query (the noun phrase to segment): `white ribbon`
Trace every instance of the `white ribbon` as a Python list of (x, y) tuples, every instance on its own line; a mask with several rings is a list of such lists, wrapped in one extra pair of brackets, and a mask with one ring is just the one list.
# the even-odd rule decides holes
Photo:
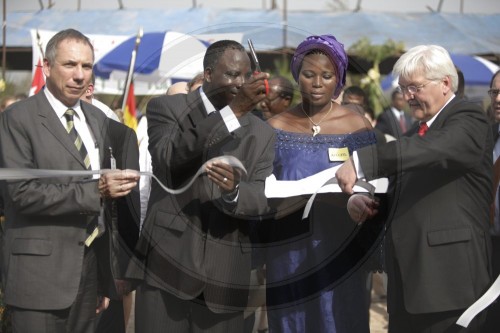
[[(339, 186), (335, 177), (335, 174), (340, 165), (324, 170), (311, 176), (299, 180), (289, 181), (278, 181), (274, 175), (269, 176), (266, 180), (265, 187), (265, 194), (267, 198), (284, 198), (288, 197), (312, 194), (307, 203), (304, 209), (302, 219), (307, 218), (315, 198), (318, 193), (341, 193), (342, 191)], [(386, 193), (388, 186), (388, 178), (380, 178), (369, 182), (359, 181), (355, 184), (353, 191), (357, 193)]]
[[(317, 193), (341, 193), (340, 187), (336, 184), (335, 173), (340, 166), (336, 166), (302, 179), (293, 181), (278, 181), (274, 175), (270, 175), (265, 182), (265, 194), (267, 198), (282, 198), (312, 194), (306, 207), (308, 212)], [(74, 177), (89, 176), (116, 171), (108, 169), (100, 170), (64, 170), (32, 169), (0, 168), (0, 180), (20, 180), (57, 177)], [(146, 176), (155, 179), (162, 188), (167, 192), (171, 194), (179, 194), (185, 192), (193, 183), (197, 177), (205, 172), (207, 165), (215, 162), (224, 163), (239, 169), (245, 174), (248, 174), (240, 160), (233, 156), (220, 156), (211, 159), (204, 163), (186, 185), (178, 189), (173, 189), (166, 187), (153, 173), (143, 171), (137, 173), (141, 176)], [(354, 192), (370, 192), (366, 186), (373, 186), (375, 193), (386, 193), (388, 185), (387, 177), (370, 181), (364, 187), (360, 184), (354, 186)]]
[[(338, 184), (328, 183), (330, 179), (335, 178), (335, 173), (340, 166), (341, 165), (326, 169), (311, 176), (299, 180), (287, 181), (277, 180), (273, 174), (266, 179), (265, 186), (265, 194), (267, 198), (282, 198), (319, 193), (338, 193), (342, 192)], [(388, 178), (380, 178), (368, 182), (375, 187), (375, 193), (386, 193), (388, 186)], [(365, 188), (355, 185), (353, 189), (354, 192), (369, 192)]]
[[(59, 177), (72, 177), (91, 176), (97, 174), (103, 174), (116, 171), (111, 169), (97, 170), (59, 170), (37, 169), (0, 168), (0, 180), (20, 180), (44, 178)], [(240, 160), (232, 156), (221, 156), (219, 157), (213, 158), (206, 162), (199, 168), (197, 172), (187, 184), (181, 188), (177, 189), (171, 189), (166, 186), (151, 172), (137, 172), (141, 176), (147, 176), (155, 179), (162, 188), (167, 192), (171, 194), (179, 194), (184, 192), (191, 186), (198, 176), (205, 172), (207, 164), (210, 164), (216, 162), (221, 163), (225, 163), (235, 168), (239, 168), (245, 175), (247, 172)]]
[(473, 304), (460, 316), (456, 323), (456, 324), (461, 326), (467, 328), (470, 322), (482, 311), (487, 307), (493, 303), (500, 295), (500, 274), (496, 280), (488, 290)]

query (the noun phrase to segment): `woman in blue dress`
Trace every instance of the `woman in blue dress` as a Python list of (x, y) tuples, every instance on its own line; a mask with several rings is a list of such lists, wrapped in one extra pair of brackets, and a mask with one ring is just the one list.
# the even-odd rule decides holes
[[(353, 246), (352, 238), (360, 227), (350, 219), (346, 209), (347, 197), (342, 194), (320, 194), (316, 198), (308, 219), (301, 220), (303, 209), (297, 209), (293, 204), (283, 218), (266, 223), (266, 239), (267, 297), (269, 332), (318, 332), (369, 332), (367, 293), (367, 271), (358, 267), (361, 256), (355, 251), (345, 251)], [(331, 35), (309, 36), (297, 48), (291, 63), (292, 73), (301, 93), (302, 102), (267, 121), (276, 131), (277, 139), (275, 150), (274, 174), (278, 180), (299, 180), (340, 164), (355, 150), (376, 143), (375, 136), (369, 123), (364, 117), (334, 102), (341, 92), (345, 82), (348, 60), (342, 44)]]

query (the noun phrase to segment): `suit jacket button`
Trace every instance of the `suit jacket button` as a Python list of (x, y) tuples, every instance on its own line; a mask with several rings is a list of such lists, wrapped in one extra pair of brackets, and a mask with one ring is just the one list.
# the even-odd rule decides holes
[(83, 246), (85, 244), (84, 241), (79, 241), (78, 244), (79, 246)]

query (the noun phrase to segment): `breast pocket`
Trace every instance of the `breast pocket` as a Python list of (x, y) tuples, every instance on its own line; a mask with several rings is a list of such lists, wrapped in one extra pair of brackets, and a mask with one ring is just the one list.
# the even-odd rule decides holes
[(187, 222), (178, 214), (175, 214), (163, 211), (157, 211), (155, 218), (155, 224), (161, 227), (174, 231), (181, 233), (185, 231)]
[(471, 230), (468, 228), (459, 228), (455, 229), (451, 229), (431, 231), (427, 234), (428, 245), (432, 246), (436, 246), (456, 243), (463, 242), (467, 242), (471, 240)]
[(52, 250), (53, 246), (51, 240), (41, 239), (32, 239), (18, 238), (13, 241), (11, 252), (12, 255), (30, 255), (47, 256), (52, 254)]

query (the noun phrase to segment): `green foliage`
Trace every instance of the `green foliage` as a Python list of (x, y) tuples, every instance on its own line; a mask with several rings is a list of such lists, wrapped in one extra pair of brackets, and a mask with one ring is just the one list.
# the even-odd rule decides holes
[(379, 65), (381, 61), (388, 57), (395, 56), (399, 55), (403, 53), (405, 48), (403, 42), (396, 42), (389, 38), (383, 45), (372, 45), (370, 39), (366, 37), (363, 37), (357, 42), (352, 45), (348, 50), (349, 54), (356, 55)]
[(9, 81), (5, 81), (2, 79), (0, 79), (0, 101), (4, 99), (5, 97), (9, 96), (13, 96), (22, 93), (27, 94), (29, 91), (31, 82), (24, 80), (23, 80), (19, 82)]
[(396, 42), (390, 39), (386, 41), (383, 45), (372, 45), (370, 40), (365, 36), (349, 48), (348, 53), (365, 59), (373, 63), (372, 67), (360, 81), (360, 86), (367, 92), (369, 106), (374, 110), (376, 115), (380, 114), (383, 111), (385, 99), (380, 85), (381, 81), (379, 66), (384, 59), (389, 57), (401, 55), (404, 51), (404, 42)]

